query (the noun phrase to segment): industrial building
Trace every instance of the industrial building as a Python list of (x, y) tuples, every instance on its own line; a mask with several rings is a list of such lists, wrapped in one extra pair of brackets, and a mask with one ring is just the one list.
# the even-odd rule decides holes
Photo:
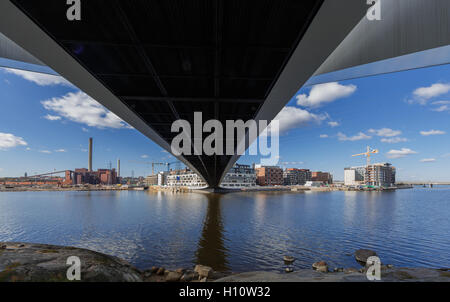
[(75, 185), (90, 184), (95, 185), (99, 184), (104, 185), (114, 185), (120, 183), (115, 169), (99, 169), (96, 171), (90, 171), (85, 168), (81, 168), (74, 171), (67, 170), (65, 174), (65, 178), (64, 185)]
[(99, 184), (104, 185), (114, 185), (120, 183), (120, 160), (117, 161), (117, 169), (98, 169), (97, 171), (93, 171), (92, 158), (93, 160), (93, 138), (89, 138), (88, 165), (88, 169), (84, 168), (75, 169), (75, 171), (67, 170), (66, 169), (65, 174), (64, 185), (82, 185), (86, 184), (97, 185)]

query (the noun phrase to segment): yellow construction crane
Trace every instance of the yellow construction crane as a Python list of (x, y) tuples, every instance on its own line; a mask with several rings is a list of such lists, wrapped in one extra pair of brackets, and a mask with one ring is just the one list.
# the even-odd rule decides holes
[(368, 145), (367, 147), (367, 151), (364, 153), (363, 153), (352, 155), (353, 157), (360, 156), (366, 156), (367, 166), (366, 165), (367, 169), (370, 165), (370, 160), (371, 154), (375, 154), (379, 153), (379, 150), (377, 149), (371, 149)]

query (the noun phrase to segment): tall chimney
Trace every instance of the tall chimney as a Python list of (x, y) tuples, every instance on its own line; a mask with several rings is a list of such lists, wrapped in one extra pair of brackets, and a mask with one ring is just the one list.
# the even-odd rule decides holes
[(89, 138), (89, 161), (88, 165), (89, 163), (88, 170), (91, 171), (92, 171), (92, 159), (93, 143), (93, 139), (91, 138)]
[(117, 177), (120, 177), (120, 159), (118, 159), (117, 162)]

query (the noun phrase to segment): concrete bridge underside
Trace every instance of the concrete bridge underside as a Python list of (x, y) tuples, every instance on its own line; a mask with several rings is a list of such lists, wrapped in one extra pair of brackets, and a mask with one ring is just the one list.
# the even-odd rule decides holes
[[(339, 1), (331, 0), (192, 0), (188, 1), (172, 0), (112, 0), (82, 1), (82, 21), (68, 21), (66, 15), (68, 7), (65, 1), (4, 0), (0, 4), (0, 32), (26, 51), (23, 61), (30, 61), (28, 54), (35, 58), (32, 63), (41, 63), (50, 67), (139, 131), (170, 152), (170, 144), (176, 134), (169, 130), (174, 120), (183, 119), (193, 123), (195, 112), (203, 112), (203, 120), (215, 119), (224, 123), (228, 120), (272, 120), (312, 75), (370, 62), (371, 55), (359, 56), (357, 62), (351, 62), (351, 57), (341, 64), (339, 58), (348, 53), (348, 45), (354, 45), (362, 34), (353, 29), (363, 26), (367, 7), (366, 1), (358, 0)], [(178, 156), (178, 159), (202, 176), (212, 188), (217, 188), (223, 177), (240, 156), (192, 156)], [(426, 49), (439, 43), (430, 43), (423, 46), (405, 47), (400, 50), (405, 53)], [(397, 55), (395, 50), (375, 55), (375, 61)], [(408, 4), (421, 0), (409, 0)], [(446, 3), (437, 0), (442, 6)]]

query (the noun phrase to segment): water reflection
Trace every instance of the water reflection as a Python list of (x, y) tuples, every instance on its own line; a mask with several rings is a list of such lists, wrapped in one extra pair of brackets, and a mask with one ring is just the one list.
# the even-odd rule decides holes
[(279, 271), (283, 269), (282, 259), (285, 254), (296, 257), (295, 268), (309, 268), (314, 261), (324, 260), (334, 267), (349, 267), (355, 265), (353, 257), (346, 255), (360, 248), (370, 248), (376, 250), (384, 262), (400, 266), (417, 266), (440, 267), (449, 266), (450, 252), (449, 229), (450, 187), (439, 189), (417, 189), (386, 192), (272, 193), (268, 192), (246, 193), (236, 193), (224, 195), (191, 193), (183, 194), (173, 194), (165, 192), (34, 192), (0, 193), (0, 241), (16, 241), (35, 242), (83, 247), (120, 257), (143, 270), (156, 265), (172, 269), (200, 264), (209, 265), (216, 270), (239, 272), (254, 270), (268, 270)]
[(206, 194), (208, 201), (203, 227), (200, 239), (198, 244), (198, 248), (195, 256), (197, 264), (207, 265), (218, 271), (229, 271), (229, 265), (227, 259), (227, 250), (225, 246), (224, 229), (223, 221), (221, 211), (221, 200), (224, 196), (221, 194)]

